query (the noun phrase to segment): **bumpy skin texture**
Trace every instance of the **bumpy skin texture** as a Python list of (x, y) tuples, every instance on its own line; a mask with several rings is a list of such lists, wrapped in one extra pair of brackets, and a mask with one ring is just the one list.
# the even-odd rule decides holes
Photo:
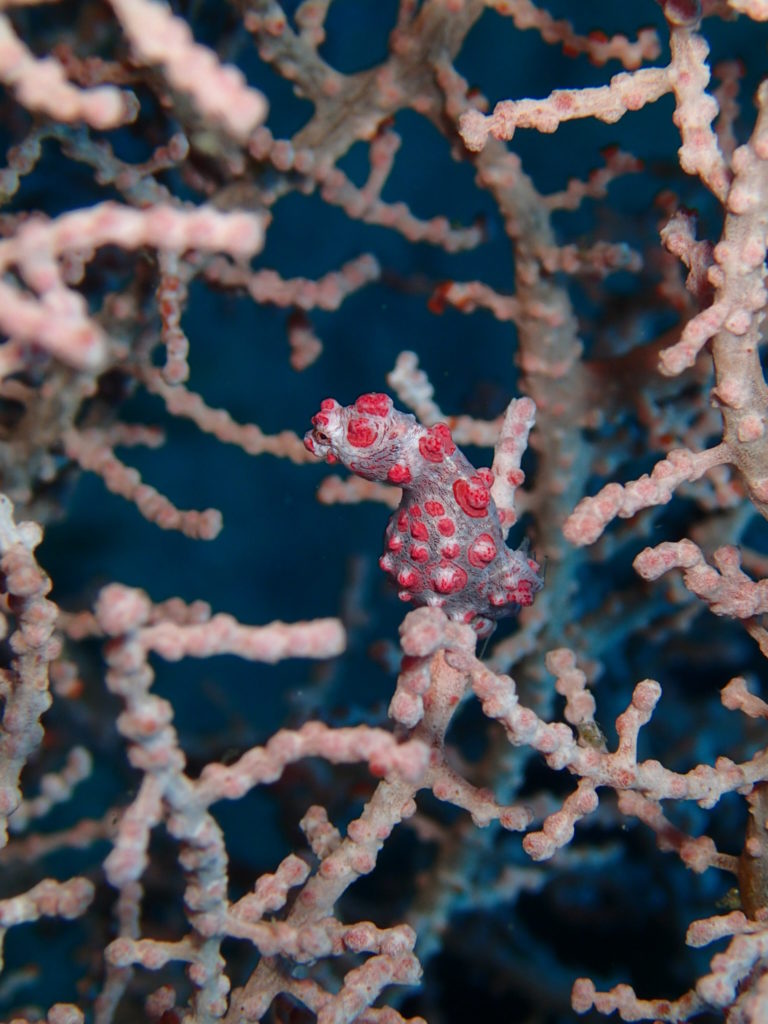
[(412, 415), (397, 411), (388, 395), (373, 393), (360, 396), (352, 406), (343, 407), (333, 399), (323, 400), (320, 411), (312, 418), (313, 429), (305, 435), (304, 444), (311, 453), (331, 463), (339, 462), (363, 479), (389, 482), (403, 488), (402, 502), (389, 521), (385, 535), (385, 551), (378, 563), (397, 583), (401, 600), (440, 607), (453, 619), (472, 624), (480, 637), (490, 635), (497, 619), (514, 613), (519, 607), (529, 605), (542, 584), (537, 565), (523, 550), (511, 550), (505, 546), (497, 510), (490, 493), (494, 475), (487, 469), (475, 469), (455, 445), (448, 427), (441, 423), (425, 429)]

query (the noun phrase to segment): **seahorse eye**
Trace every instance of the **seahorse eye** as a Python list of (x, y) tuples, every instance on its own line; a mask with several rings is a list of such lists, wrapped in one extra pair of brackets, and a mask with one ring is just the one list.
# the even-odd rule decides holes
[(320, 444), (328, 444), (330, 440), (328, 435), (317, 429), (313, 430), (313, 437), (316, 442)]

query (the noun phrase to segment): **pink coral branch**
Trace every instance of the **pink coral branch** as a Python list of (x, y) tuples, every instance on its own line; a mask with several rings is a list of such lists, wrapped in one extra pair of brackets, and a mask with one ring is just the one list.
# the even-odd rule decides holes
[(634, 560), (634, 567), (643, 578), (653, 581), (672, 569), (682, 569), (684, 582), (688, 589), (706, 602), (714, 614), (742, 619), (747, 619), (768, 611), (768, 580), (753, 582), (741, 569), (738, 549), (732, 546), (718, 548), (713, 556), (714, 566), (708, 564), (698, 546), (688, 539), (678, 542), (666, 542), (651, 548), (644, 549)]
[(221, 64), (213, 51), (195, 42), (187, 23), (175, 15), (163, 4), (154, 0), (109, 0), (138, 59), (150, 64), (160, 64), (172, 87), (191, 96), (203, 115), (213, 123), (221, 125), (237, 139), (244, 140), (266, 118), (267, 102), (262, 93), (248, 86), (243, 73), (235, 66)]
[(37, 58), (17, 35), (7, 14), (0, 14), (0, 81), (12, 89), (19, 101), (31, 110), (69, 122), (83, 121), (97, 129), (109, 129), (134, 120), (138, 112), (138, 101), (133, 94), (108, 85), (91, 88), (80, 88), (68, 81), (62, 64), (54, 57)]
[(630, 518), (642, 509), (668, 503), (676, 490), (683, 482), (696, 480), (711, 468), (732, 461), (728, 445), (722, 444), (707, 451), (696, 453), (683, 449), (674, 450), (663, 460), (657, 463), (650, 475), (645, 474), (640, 478), (625, 485), (613, 483), (607, 485), (595, 496), (582, 499), (565, 522), (563, 532), (567, 540), (576, 545), (594, 544), (606, 527), (615, 517)]

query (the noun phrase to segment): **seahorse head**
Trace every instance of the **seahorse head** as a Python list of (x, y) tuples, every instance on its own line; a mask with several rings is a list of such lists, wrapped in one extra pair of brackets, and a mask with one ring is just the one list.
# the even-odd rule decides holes
[(415, 425), (415, 417), (394, 410), (391, 398), (383, 393), (371, 393), (360, 396), (352, 405), (344, 407), (333, 399), (325, 399), (321, 404), (320, 410), (312, 419), (313, 429), (305, 433), (304, 446), (314, 455), (331, 463), (340, 462), (355, 473), (368, 479), (384, 480), (400, 455), (402, 443)]

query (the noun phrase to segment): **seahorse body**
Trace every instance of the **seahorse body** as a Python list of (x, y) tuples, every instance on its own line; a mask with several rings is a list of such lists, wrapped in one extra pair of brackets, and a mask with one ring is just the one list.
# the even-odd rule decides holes
[(400, 599), (416, 604), (442, 607), (450, 618), (472, 624), (480, 637), (490, 635), (498, 619), (532, 603), (534, 594), (543, 586), (537, 563), (522, 550), (512, 550), (505, 545), (498, 514), (490, 493), (493, 475), (489, 469), (475, 469), (454, 443), (448, 426), (440, 423), (425, 429), (413, 416), (394, 409), (392, 401), (386, 394), (373, 393), (360, 396), (352, 406), (343, 407), (333, 399), (324, 400), (303, 441), (309, 452), (331, 463), (339, 462), (364, 479), (388, 482), (403, 488), (401, 504), (390, 519), (385, 534), (385, 550), (378, 563), (397, 582)]

